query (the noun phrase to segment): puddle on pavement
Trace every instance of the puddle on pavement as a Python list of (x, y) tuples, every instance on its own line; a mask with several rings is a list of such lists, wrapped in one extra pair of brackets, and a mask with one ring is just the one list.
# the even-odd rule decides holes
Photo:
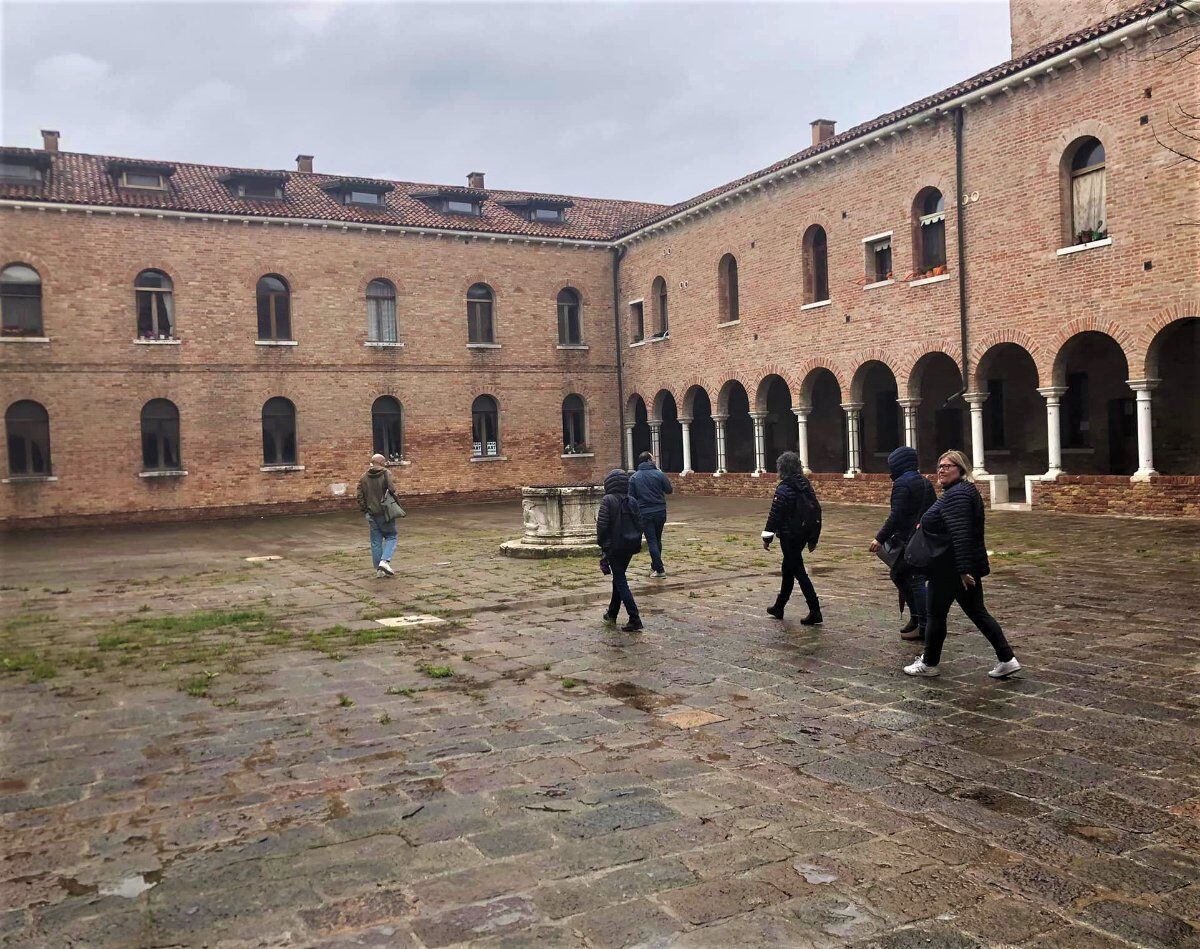
[(70, 896), (115, 896), (129, 899), (133, 899), (157, 885), (162, 880), (162, 871), (156, 870), (128, 876), (114, 882), (97, 884), (85, 884), (74, 878), (60, 877), (58, 883)]
[(602, 688), (605, 693), (631, 707), (644, 712), (652, 712), (666, 703), (664, 697), (653, 691), (628, 682), (619, 682)]
[(806, 864), (798, 861), (793, 864), (794, 869), (805, 878), (806, 882), (815, 885), (831, 884), (837, 880), (838, 876), (819, 866)]

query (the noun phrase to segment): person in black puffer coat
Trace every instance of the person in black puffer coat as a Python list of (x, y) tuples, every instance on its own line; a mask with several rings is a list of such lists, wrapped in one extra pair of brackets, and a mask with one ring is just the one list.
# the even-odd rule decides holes
[(939, 458), (937, 474), (943, 493), (921, 518), (918, 529), (935, 536), (948, 537), (949, 547), (933, 561), (929, 576), (929, 596), (925, 646), (923, 654), (903, 670), (907, 675), (936, 677), (946, 632), (946, 621), (951, 603), (957, 601), (965, 613), (990, 642), (996, 652), (997, 664), (987, 673), (994, 678), (1003, 678), (1021, 669), (1001, 628), (984, 606), (982, 580), (990, 571), (984, 536), (984, 507), (982, 499), (971, 479), (971, 466), (963, 452), (951, 451)]
[(626, 572), (633, 555), (640, 551), (642, 528), (637, 501), (629, 496), (629, 475), (621, 469), (614, 469), (604, 479), (605, 494), (597, 511), (597, 542), (611, 571), (612, 597), (602, 620), (608, 625), (615, 625), (621, 605), (625, 605), (629, 621), (621, 630), (635, 633), (643, 628), (638, 608), (627, 581)]
[(785, 607), (792, 593), (795, 581), (799, 581), (809, 612), (800, 622), (804, 625), (817, 625), (823, 622), (820, 604), (814, 587), (804, 567), (803, 552), (806, 544), (810, 552), (816, 548), (821, 529), (821, 508), (811, 484), (802, 472), (800, 457), (797, 453), (788, 451), (781, 454), (777, 460), (778, 483), (762, 538), (764, 549), (769, 550), (774, 537), (779, 536), (783, 559), (781, 567), (781, 588), (775, 604), (766, 611), (771, 615), (782, 620)]
[[(902, 550), (912, 535), (920, 518), (936, 502), (936, 494), (930, 481), (919, 473), (917, 450), (907, 446), (901, 446), (890, 452), (887, 461), (893, 484), (890, 500), (890, 514), (870, 545), (870, 551), (875, 552), (884, 544), (896, 545)], [(899, 591), (902, 604), (906, 604), (910, 612), (910, 621), (899, 631), (902, 638), (908, 640), (924, 640), (926, 624), (926, 576), (905, 564), (902, 555), (890, 571), (890, 578)]]

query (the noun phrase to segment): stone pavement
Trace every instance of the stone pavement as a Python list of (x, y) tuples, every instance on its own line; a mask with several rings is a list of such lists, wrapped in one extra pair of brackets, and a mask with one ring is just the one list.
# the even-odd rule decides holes
[[(638, 581), (647, 631), (627, 636), (598, 622), (608, 592), (593, 562), (502, 560), (494, 547), (521, 531), (516, 503), (416, 510), (405, 523), (397, 580), (371, 578), (363, 524), (344, 515), (5, 537), (0, 593), (0, 946), (563, 946), (1200, 947), (1200, 524), (1010, 514), (989, 517), (989, 600), (1027, 669), (1018, 679), (990, 681), (987, 643), (954, 613), (940, 680), (910, 680), (899, 672), (916, 650), (898, 640), (894, 592), (865, 546), (883, 516), (879, 508), (829, 506), (825, 538), (810, 562), (829, 620), (818, 630), (767, 618), (778, 557), (757, 545), (764, 504), (739, 500), (681, 499), (666, 534), (669, 581)], [(431, 617), (427, 625), (386, 627), (377, 620), (412, 613)]]

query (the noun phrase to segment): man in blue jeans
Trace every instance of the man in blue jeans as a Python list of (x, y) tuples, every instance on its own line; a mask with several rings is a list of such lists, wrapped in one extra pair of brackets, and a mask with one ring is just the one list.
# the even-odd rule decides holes
[(389, 492), (394, 493), (394, 487), (386, 467), (386, 458), (380, 454), (374, 454), (371, 458), (369, 468), (359, 481), (357, 499), (360, 509), (365, 515), (369, 527), (372, 558), (377, 578), (386, 578), (395, 576), (391, 563), (398, 539), (395, 521), (388, 519), (383, 504), (384, 495)]
[(630, 478), (629, 495), (637, 500), (651, 559), (650, 577), (660, 579), (667, 576), (662, 559), (662, 536), (667, 516), (666, 495), (672, 493), (673, 487), (669, 478), (658, 469), (651, 452), (643, 452), (639, 455), (637, 469)]

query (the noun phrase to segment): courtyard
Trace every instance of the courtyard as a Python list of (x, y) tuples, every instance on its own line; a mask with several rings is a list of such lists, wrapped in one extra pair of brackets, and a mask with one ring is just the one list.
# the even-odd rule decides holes
[(988, 599), (1026, 668), (1018, 678), (990, 681), (988, 644), (954, 611), (940, 679), (910, 680), (899, 671), (918, 649), (899, 640), (895, 592), (866, 546), (885, 514), (881, 507), (827, 506), (825, 534), (809, 564), (826, 612), (824, 627), (800, 627), (801, 603), (780, 624), (764, 614), (777, 584), (778, 551), (760, 548), (765, 502), (684, 497), (672, 505), (666, 536), (667, 581), (650, 581), (645, 553), (633, 561), (646, 631), (626, 635), (599, 622), (609, 591), (593, 560), (514, 561), (495, 554), (522, 526), (517, 503), (417, 507), (403, 524), (394, 581), (373, 578), (364, 524), (347, 514), (5, 536), (0, 605), (0, 944), (25, 947), (306, 946), (901, 946), (1200, 947), (1200, 522), (990, 514)]

